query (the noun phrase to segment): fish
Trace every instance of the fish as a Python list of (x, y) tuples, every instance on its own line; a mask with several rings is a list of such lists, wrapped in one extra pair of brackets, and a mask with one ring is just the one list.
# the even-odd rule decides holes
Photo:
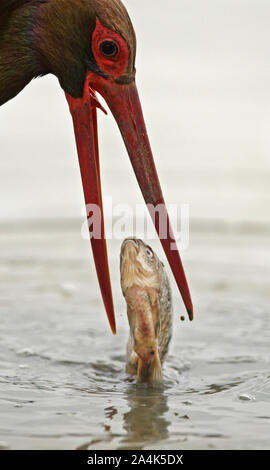
[(150, 246), (140, 239), (134, 238), (128, 238), (123, 241), (121, 248), (120, 261), (121, 287), (127, 306), (127, 314), (130, 330), (127, 347), (126, 372), (130, 375), (137, 376), (137, 383), (147, 382), (151, 384), (162, 383), (163, 379), (162, 367), (167, 354), (172, 335), (172, 326), (173, 314), (171, 286), (164, 265)]

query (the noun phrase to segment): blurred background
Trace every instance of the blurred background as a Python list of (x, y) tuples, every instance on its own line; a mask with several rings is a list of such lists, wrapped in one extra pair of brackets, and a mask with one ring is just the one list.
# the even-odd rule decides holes
[[(190, 203), (191, 218), (204, 224), (215, 221), (269, 225), (270, 220), (269, 149), (270, 145), (269, 116), (270, 111), (269, 4), (267, 0), (208, 0), (204, 1), (170, 0), (166, 5), (161, 0), (142, 2), (127, 0), (126, 5), (134, 24), (138, 38), (137, 81), (150, 139), (167, 202)], [(54, 77), (48, 76), (34, 81), (13, 100), (2, 106), (0, 120), (1, 152), (1, 167), (0, 180), (1, 194), (0, 217), (2, 221), (12, 219), (77, 218), (81, 216), (83, 199), (71, 119), (63, 92)], [(117, 127), (112, 117), (99, 113), (103, 192), (112, 196), (115, 203), (141, 201), (141, 196)]]
[[(174, 334), (165, 372), (165, 388), (159, 392), (137, 388), (125, 378), (125, 347), (128, 331), (125, 303), (120, 290), (119, 259), (121, 240), (111, 240), (108, 244), (118, 331), (116, 339), (111, 336), (101, 300), (88, 241), (81, 238), (81, 225), (84, 219), (84, 202), (71, 119), (65, 98), (56, 78), (49, 76), (34, 81), (0, 110), (0, 306), (1, 318), (0, 379), (1, 447), (28, 448), (177, 448), (269, 448), (270, 416), (269, 342), (270, 224), (270, 82), (269, 29), (270, 5), (268, 0), (160, 0), (124, 0), (138, 34), (137, 82), (153, 152), (167, 203), (190, 204), (190, 245), (182, 254), (195, 308), (194, 323), (178, 321), (185, 310), (176, 286), (172, 280), (175, 316)], [(142, 203), (142, 198), (119, 132), (111, 115), (106, 116), (99, 112), (101, 172), (104, 196), (112, 197), (114, 204)], [(150, 243), (164, 260), (158, 241)]]

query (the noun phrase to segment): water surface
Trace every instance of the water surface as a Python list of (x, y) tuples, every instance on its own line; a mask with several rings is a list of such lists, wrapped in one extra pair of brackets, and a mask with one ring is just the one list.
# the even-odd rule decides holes
[[(270, 271), (265, 265), (269, 255), (268, 237), (261, 235), (256, 237), (234, 232), (221, 235), (215, 233), (193, 234), (191, 241), (191, 248), (183, 255), (188, 274), (192, 273), (192, 289), (195, 296), (195, 322), (179, 321), (185, 310), (173, 282), (174, 304), (174, 332), (169, 356), (164, 368), (164, 386), (156, 389), (143, 385), (139, 386), (125, 374), (125, 350), (128, 332), (125, 304), (120, 291), (118, 259), (121, 242), (110, 242), (109, 246), (118, 331), (116, 338), (110, 333), (100, 296), (87, 242), (81, 239), (79, 221), (64, 223), (21, 224), (1, 226), (1, 258), (0, 307), (1, 319), (0, 342), (0, 438), (2, 447), (14, 449), (136, 449), (175, 448), (188, 449), (269, 448), (270, 422), (270, 396), (269, 345), (270, 337), (269, 292)], [(159, 244), (152, 244), (162, 256)]]

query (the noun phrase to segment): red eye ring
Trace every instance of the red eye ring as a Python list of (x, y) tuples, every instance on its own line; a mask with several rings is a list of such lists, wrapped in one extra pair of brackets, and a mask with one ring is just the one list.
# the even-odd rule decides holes
[(104, 56), (105, 57), (110, 59), (114, 59), (117, 55), (119, 51), (118, 45), (117, 44), (114, 40), (108, 39), (103, 41), (102, 41), (99, 46), (99, 48), (101, 52)]
[[(100, 69), (108, 75), (108, 77), (118, 77), (125, 73), (128, 64), (129, 54), (129, 49), (126, 40), (118, 33), (107, 28), (101, 24), (98, 18), (96, 20), (96, 27), (92, 36), (92, 51), (95, 59)], [(103, 47), (105, 43), (109, 50), (110, 54), (106, 54)]]

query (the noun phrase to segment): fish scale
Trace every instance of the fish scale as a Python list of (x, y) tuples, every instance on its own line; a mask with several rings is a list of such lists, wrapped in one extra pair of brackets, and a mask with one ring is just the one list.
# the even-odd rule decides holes
[(167, 354), (172, 334), (172, 299), (169, 281), (163, 265), (153, 250), (141, 240), (132, 238), (124, 241), (122, 245), (120, 266), (122, 291), (127, 304), (127, 314), (130, 327), (130, 332), (127, 349), (126, 372), (132, 375), (137, 375), (138, 382), (149, 382), (153, 383), (162, 381), (162, 365)]

